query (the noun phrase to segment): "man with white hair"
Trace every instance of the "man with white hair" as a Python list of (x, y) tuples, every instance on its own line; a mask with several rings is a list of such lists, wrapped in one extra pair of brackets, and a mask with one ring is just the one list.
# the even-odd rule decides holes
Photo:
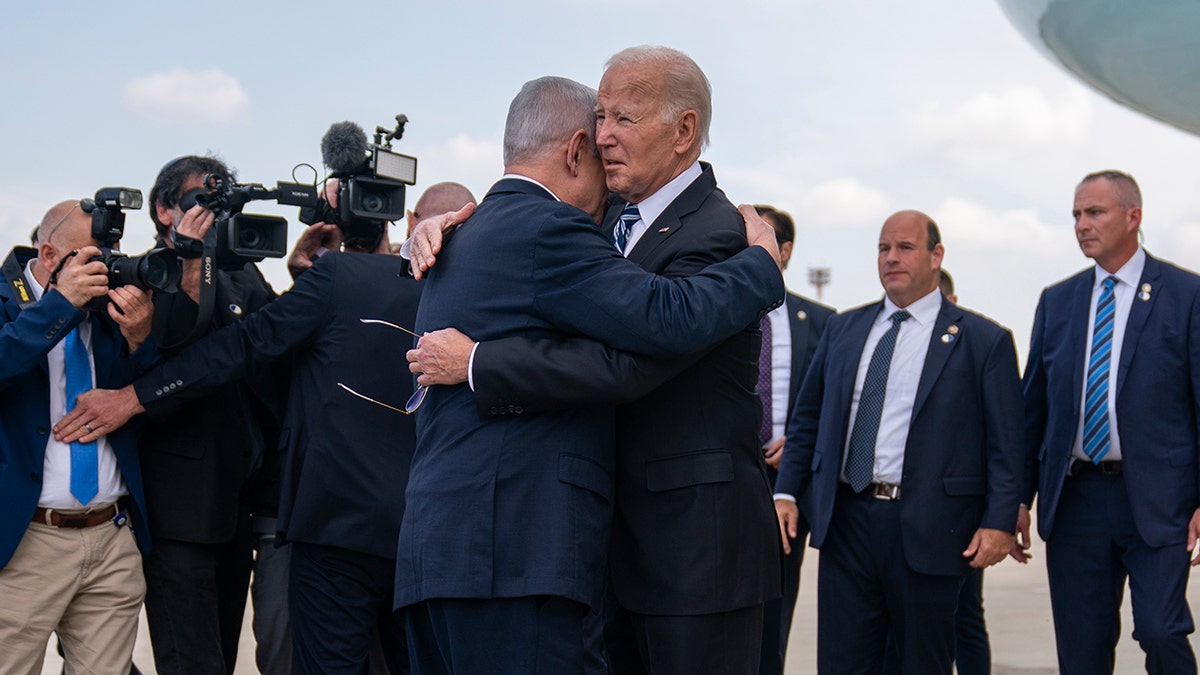
[[(412, 464), (397, 559), (396, 605), (405, 608), (415, 671), (419, 673), (538, 672), (581, 673), (584, 611), (601, 600), (614, 486), (614, 407), (598, 404), (530, 415), (519, 405), (495, 406), (480, 420), (475, 397), (466, 384), (432, 387), (417, 418), (418, 444)], [(595, 226), (608, 201), (603, 165), (593, 142), (595, 91), (563, 78), (543, 78), (527, 83), (510, 107), (505, 136), (505, 177), (492, 188), (468, 223), (447, 241), (429, 275), (417, 319), (417, 334), (453, 326), (481, 340), (589, 336), (618, 348), (660, 357), (695, 353), (736, 335), (784, 297), (776, 259), (753, 246), (686, 279), (665, 279), (624, 260)], [(769, 250), (775, 247), (773, 231), (756, 218), (750, 236)], [(741, 214), (728, 207), (736, 231), (737, 251), (747, 247)], [(763, 477), (763, 505), (770, 508)], [(694, 112), (687, 126), (695, 131)]]
[[(768, 480), (758, 438), (761, 410), (756, 389), (761, 338), (757, 322), (749, 322), (655, 389), (644, 386), (662, 372), (652, 364), (631, 365), (598, 344), (591, 352), (577, 345), (561, 349), (540, 340), (480, 342), (470, 369), (479, 412), (499, 416), (511, 410), (550, 410), (617, 398), (610, 391), (649, 393), (617, 411), (617, 483), (604, 640), (610, 670), (621, 673), (758, 673), (764, 601), (780, 596), (780, 553)], [(711, 166), (699, 161), (711, 119), (711, 92), (704, 74), (690, 57), (666, 47), (634, 47), (613, 55), (601, 80), (596, 109), (596, 139), (609, 190), (616, 194), (601, 229), (616, 249), (647, 271), (673, 278), (692, 275), (747, 248), (741, 216), (718, 187)], [(427, 336), (410, 359), (426, 379), (434, 365), (424, 358), (456, 338), (446, 333)], [(474, 340), (489, 338), (455, 324)]]

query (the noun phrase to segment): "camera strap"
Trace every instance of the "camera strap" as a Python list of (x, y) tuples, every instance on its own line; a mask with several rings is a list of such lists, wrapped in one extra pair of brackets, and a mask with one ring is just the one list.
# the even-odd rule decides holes
[(36, 257), (37, 253), (36, 249), (18, 246), (7, 256), (2, 265), (3, 276), (10, 289), (11, 295), (17, 302), (21, 311), (33, 305), (37, 302), (29, 288), (24, 275), (25, 262), (31, 258)]
[(190, 331), (177, 341), (171, 344), (164, 344), (159, 347), (168, 351), (183, 347), (203, 336), (209, 328), (215, 303), (216, 287), (216, 255), (217, 229), (214, 225), (205, 235), (203, 239), (203, 251), (200, 257), (200, 272), (196, 319)]

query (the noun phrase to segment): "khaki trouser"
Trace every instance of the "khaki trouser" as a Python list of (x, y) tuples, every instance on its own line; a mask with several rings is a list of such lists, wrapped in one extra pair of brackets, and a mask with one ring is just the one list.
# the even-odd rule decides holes
[(131, 530), (107, 522), (86, 529), (60, 528), (38, 523), (30, 523), (11, 561), (0, 570), (0, 675), (38, 675), (42, 670), (47, 642), (52, 632), (57, 632), (63, 645), (67, 674), (128, 675), (137, 632), (137, 623), (145, 591), (141, 557)]

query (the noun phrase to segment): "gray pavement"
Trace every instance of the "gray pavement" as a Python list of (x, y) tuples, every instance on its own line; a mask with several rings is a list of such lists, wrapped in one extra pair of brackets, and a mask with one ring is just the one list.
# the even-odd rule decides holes
[[(986, 571), (984, 594), (985, 615), (991, 639), (994, 675), (1051, 675), (1057, 672), (1053, 631), (1044, 564), (1044, 549), (1040, 541), (1035, 541), (1033, 561), (1023, 567), (1009, 559)], [(816, 609), (816, 577), (820, 553), (808, 548), (802, 572), (801, 585), (789, 647), (789, 655), (785, 670), (786, 675), (815, 675)], [(1131, 637), (1132, 621), (1126, 592), (1122, 635), (1117, 652), (1116, 674), (1144, 673), (1142, 653)], [(235, 675), (252, 675), (257, 672), (253, 659), (254, 640), (250, 628), (250, 610), (248, 606)], [(145, 675), (154, 674), (152, 654), (143, 616), (138, 644), (135, 650), (135, 662)], [(61, 662), (50, 644), (43, 675), (56, 675), (60, 672)], [(1193, 578), (1188, 585), (1189, 604), (1194, 608), (1200, 605), (1200, 582)], [(1200, 652), (1200, 639), (1192, 635), (1193, 648)]]
[[(994, 675), (1052, 675), (1058, 673), (1048, 587), (1044, 562), (1044, 545), (1035, 536), (1034, 557), (1027, 565), (1021, 565), (1009, 559), (987, 570), (984, 575), (984, 601), (985, 617), (992, 647)], [(785, 671), (785, 675), (816, 675), (816, 579), (820, 553), (810, 548), (806, 552)], [(1132, 620), (1127, 590), (1123, 605), (1122, 635), (1118, 644), (1115, 673), (1120, 675), (1145, 672), (1142, 652), (1131, 636)], [(1200, 604), (1200, 581), (1193, 577), (1188, 584), (1188, 601), (1193, 610)], [(1200, 652), (1200, 638), (1192, 634), (1193, 649)]]

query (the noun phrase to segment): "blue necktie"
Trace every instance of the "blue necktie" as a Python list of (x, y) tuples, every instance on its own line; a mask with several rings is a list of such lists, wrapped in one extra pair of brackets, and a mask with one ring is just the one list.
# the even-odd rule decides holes
[[(87, 350), (77, 327), (64, 338), (64, 365), (66, 384), (66, 402), (68, 412), (74, 408), (78, 396), (92, 388), (91, 368)], [(77, 441), (70, 444), (71, 450), (70, 492), (85, 506), (98, 494), (98, 451), (96, 442), (82, 443)]]
[(626, 245), (627, 245), (632, 227), (641, 217), (637, 205), (627, 203), (620, 216), (613, 233), (612, 242), (620, 252), (624, 255)]
[(1087, 371), (1083, 444), (1084, 453), (1095, 463), (1099, 463), (1111, 447), (1108, 398), (1115, 305), (1113, 292), (1116, 280), (1110, 276), (1103, 281), (1103, 287), (1097, 302), (1090, 357)]
[(862, 491), (872, 482), (875, 456), (875, 449), (882, 413), (891, 361), (901, 323), (912, 316), (906, 311), (900, 310), (892, 314), (890, 318), (892, 325), (879, 341), (872, 355), (864, 381), (851, 437), (849, 451), (845, 467), (845, 476), (851, 487), (856, 493)]

